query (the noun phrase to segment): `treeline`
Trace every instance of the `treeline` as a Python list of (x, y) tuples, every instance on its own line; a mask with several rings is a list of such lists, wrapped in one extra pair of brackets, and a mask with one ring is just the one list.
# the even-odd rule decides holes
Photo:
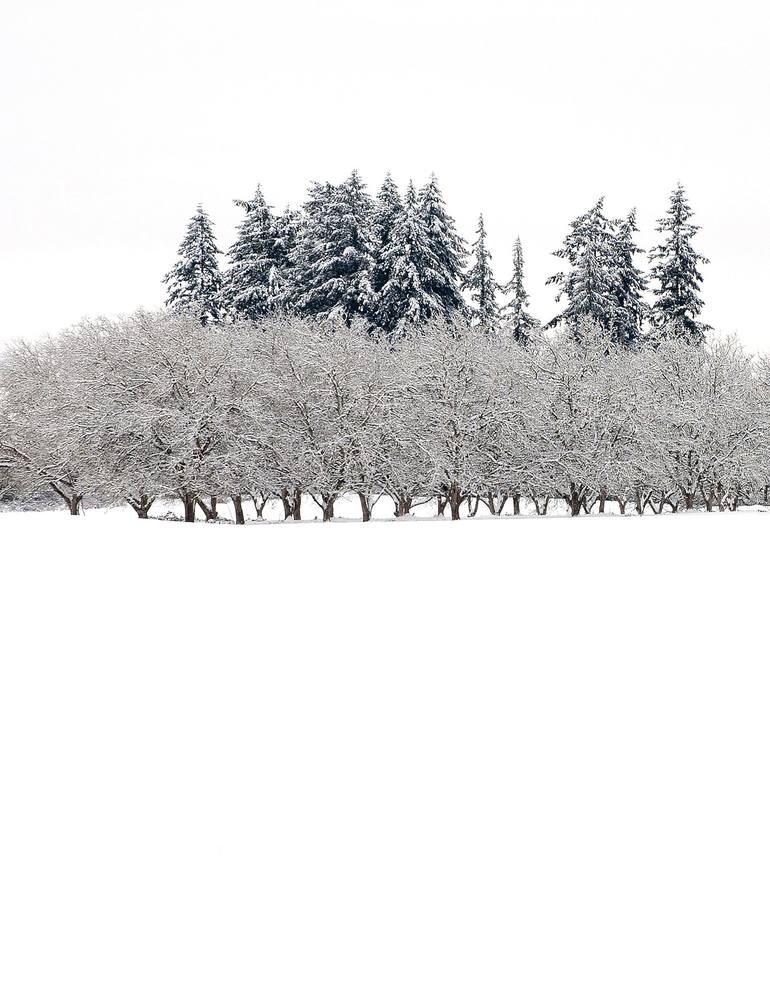
[[(521, 240), (515, 239), (509, 280), (501, 285), (495, 277), (482, 215), (470, 253), (448, 212), (435, 175), (418, 191), (410, 181), (403, 198), (389, 174), (374, 199), (355, 170), (343, 183), (313, 183), (302, 209), (274, 213), (259, 187), (251, 200), (236, 202), (245, 211), (223, 270), (210, 219), (200, 205), (191, 219), (175, 265), (166, 276), (168, 307), (197, 314), (203, 324), (241, 319), (257, 321), (280, 312), (318, 320), (361, 321), (372, 331), (398, 338), (411, 326), (462, 318), (487, 330), (504, 330), (511, 338), (525, 342), (540, 323), (529, 311)], [(700, 267), (705, 261), (691, 243), (699, 229), (681, 184), (671, 194), (668, 210), (656, 225), (661, 241), (649, 251), (650, 272), (640, 269), (635, 211), (620, 219), (606, 216), (602, 199), (572, 222), (561, 248), (555, 252), (564, 268), (549, 279), (563, 309), (544, 326), (567, 325), (574, 333), (585, 318), (603, 326), (615, 342), (632, 347), (647, 335), (659, 337), (663, 330), (700, 343), (708, 327), (701, 322)]]
[(543, 515), (554, 498), (565, 501), (573, 515), (604, 508), (611, 499), (624, 512), (730, 509), (766, 499), (770, 473), (770, 362), (749, 357), (734, 339), (700, 344), (672, 335), (629, 352), (605, 327), (588, 318), (548, 333), (533, 331), (526, 346), (501, 331), (480, 331), (466, 320), (434, 321), (405, 331), (398, 340), (373, 335), (366, 322), (316, 321), (283, 316), (202, 326), (198, 315), (167, 312), (84, 322), (56, 338), (12, 345), (0, 358), (0, 462), (17, 495), (52, 489), (76, 515), (86, 495), (108, 504), (128, 503), (144, 518), (158, 496), (180, 497), (187, 520), (194, 520), (196, 508), (215, 518), (217, 498), (232, 498), (238, 522), (245, 521), (244, 501), (251, 497), (259, 515), (270, 498), (280, 498), (287, 518), (299, 518), (301, 497), (311, 497), (329, 520), (342, 494), (357, 494), (366, 521), (377, 498), (390, 497), (397, 517), (428, 501), (459, 519), (464, 504), (517, 515), (524, 497)]

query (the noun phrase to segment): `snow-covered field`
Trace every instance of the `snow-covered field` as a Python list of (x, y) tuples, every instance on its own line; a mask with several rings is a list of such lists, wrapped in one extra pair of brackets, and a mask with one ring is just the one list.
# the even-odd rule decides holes
[(81, 519), (53, 513), (0, 515), (0, 943), (3, 995), (9, 1001), (313, 1001), (465, 1001), (767, 999), (770, 988), (770, 856), (768, 624), (770, 513), (486, 520), (220, 526), (141, 522), (129, 511), (89, 512)]

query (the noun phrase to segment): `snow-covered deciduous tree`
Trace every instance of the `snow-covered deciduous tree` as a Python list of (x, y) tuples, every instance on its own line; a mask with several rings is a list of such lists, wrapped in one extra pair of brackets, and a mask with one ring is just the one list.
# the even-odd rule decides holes
[(651, 276), (655, 285), (651, 321), (658, 336), (681, 336), (696, 343), (703, 343), (705, 332), (712, 328), (698, 319), (704, 304), (699, 294), (702, 280), (700, 265), (708, 263), (707, 259), (694, 249), (691, 241), (700, 228), (692, 222), (693, 213), (683, 187), (680, 183), (671, 194), (668, 211), (658, 222), (657, 231), (662, 234), (662, 242), (650, 251)]
[(471, 301), (470, 313), (475, 323), (487, 331), (494, 330), (500, 321), (500, 310), (497, 300), (498, 287), (493, 275), (491, 254), (487, 246), (486, 231), (482, 214), (479, 214), (476, 238), (471, 248), (471, 265), (462, 282), (462, 289), (469, 294)]
[(31, 344), (13, 343), (0, 356), (0, 469), (20, 498), (51, 490), (76, 515), (86, 503), (130, 504), (140, 518), (147, 518), (157, 498), (179, 498), (187, 521), (217, 518), (217, 499), (231, 498), (237, 522), (244, 523), (250, 497), (259, 517), (270, 497), (280, 498), (286, 517), (297, 519), (314, 504), (329, 521), (342, 494), (357, 494), (366, 521), (380, 497), (390, 497), (399, 518), (430, 502), (457, 518), (482, 506), (499, 516), (511, 500), (514, 515), (527, 497), (540, 514), (554, 501), (574, 515), (605, 511), (613, 503), (619, 511), (729, 510), (767, 500), (770, 483), (770, 366), (766, 358), (752, 359), (735, 340), (642, 339), (632, 352), (606, 326), (585, 316), (554, 331), (532, 330), (526, 346), (502, 328), (484, 334), (466, 318), (436, 318), (405, 326), (399, 338), (376, 332), (368, 321), (312, 320), (282, 313), (202, 327), (197, 313), (162, 312), (83, 321), (59, 336)]
[(195, 313), (203, 325), (220, 320), (223, 315), (222, 290), (222, 275), (219, 268), (218, 257), (220, 253), (215, 241), (211, 222), (203, 207), (199, 204), (188, 225), (185, 236), (179, 248), (177, 262), (164, 278), (167, 288), (167, 305), (177, 311)]

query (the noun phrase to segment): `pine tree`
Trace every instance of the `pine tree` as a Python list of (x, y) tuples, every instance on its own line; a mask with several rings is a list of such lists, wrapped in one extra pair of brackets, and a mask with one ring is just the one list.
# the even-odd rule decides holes
[(373, 299), (371, 276), (375, 250), (372, 231), (372, 201), (358, 173), (354, 170), (350, 177), (340, 185), (314, 185), (305, 206), (305, 220), (293, 256), (297, 271), (295, 302), (300, 312), (321, 318), (339, 317), (350, 323), (355, 316), (368, 315)]
[(275, 218), (275, 252), (279, 264), (273, 275), (274, 283), (271, 290), (277, 308), (290, 311), (297, 291), (294, 258), (302, 225), (302, 217), (300, 211), (287, 206), (283, 212)]
[(221, 253), (216, 245), (211, 222), (200, 203), (188, 225), (186, 233), (178, 251), (178, 261), (163, 278), (167, 288), (166, 306), (176, 311), (191, 311), (198, 315), (203, 325), (221, 320), (223, 316), (222, 297), (222, 280), (217, 257)]
[(382, 248), (379, 266), (382, 282), (376, 305), (375, 322), (383, 329), (392, 335), (402, 332), (406, 326), (444, 315), (443, 304), (427, 289), (427, 277), (436, 273), (429, 242), (414, 185), (410, 181), (402, 208), (396, 217), (387, 243)]
[(498, 288), (493, 276), (490, 253), (486, 244), (486, 233), (483, 217), (480, 213), (477, 230), (477, 238), (471, 247), (472, 264), (463, 281), (462, 289), (469, 292), (472, 304), (470, 311), (475, 322), (485, 330), (494, 330), (499, 323), (500, 313), (496, 296)]
[(383, 263), (383, 257), (390, 244), (393, 231), (396, 224), (403, 211), (403, 204), (397, 187), (389, 172), (385, 178), (375, 201), (373, 219), (373, 233), (375, 245), (373, 270), (372, 275), (372, 285), (375, 297), (380, 293), (387, 278), (387, 273)]
[(278, 240), (277, 223), (258, 185), (254, 198), (249, 201), (236, 200), (235, 204), (245, 209), (246, 214), (238, 227), (236, 239), (229, 252), (230, 266), (224, 277), (224, 297), (229, 309), (232, 313), (255, 321), (273, 310), (278, 304), (279, 275), (283, 261), (283, 256)]
[(587, 212), (573, 221), (562, 246), (554, 255), (567, 261), (571, 267), (571, 272), (561, 272), (548, 278), (547, 284), (556, 283), (559, 287), (557, 302), (564, 296), (567, 301), (566, 308), (546, 325), (551, 327), (561, 322), (567, 323), (576, 337), (580, 331), (580, 319), (593, 319), (610, 331), (613, 327), (616, 310), (616, 254), (611, 224), (603, 213), (603, 197)]
[(521, 240), (517, 235), (513, 250), (513, 271), (511, 280), (502, 289), (503, 293), (511, 298), (504, 305), (502, 313), (506, 328), (511, 334), (513, 338), (523, 344), (527, 343), (530, 331), (538, 326), (538, 321), (528, 313), (529, 298), (524, 286), (524, 261)]
[(438, 301), (446, 318), (450, 319), (456, 311), (464, 313), (466, 309), (461, 290), (464, 264), (467, 254), (464, 243), (457, 233), (454, 219), (448, 214), (435, 174), (420, 191), (418, 203), (420, 217), (427, 235), (431, 267), (424, 280), (426, 292)]
[(710, 327), (697, 319), (704, 305), (699, 295), (702, 278), (698, 265), (709, 263), (706, 258), (694, 250), (691, 240), (701, 228), (690, 221), (693, 215), (683, 187), (680, 183), (671, 194), (668, 212), (658, 221), (657, 232), (664, 234), (663, 242), (651, 250), (649, 258), (652, 265), (651, 276), (657, 284), (651, 315), (651, 324), (656, 331), (674, 333), (700, 344)]
[(646, 287), (646, 278), (634, 262), (634, 256), (642, 251), (635, 245), (634, 236), (638, 229), (636, 223), (636, 213), (633, 209), (626, 218), (614, 221), (612, 231), (612, 241), (614, 260), (614, 314), (612, 320), (612, 328), (615, 339), (621, 343), (631, 347), (641, 335), (643, 321), (647, 312), (647, 307), (643, 299), (643, 294)]

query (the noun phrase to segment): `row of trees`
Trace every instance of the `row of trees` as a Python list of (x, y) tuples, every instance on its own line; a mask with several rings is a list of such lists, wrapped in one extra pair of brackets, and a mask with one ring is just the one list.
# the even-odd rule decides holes
[(428, 323), (397, 340), (373, 336), (365, 324), (280, 317), (202, 326), (197, 314), (164, 313), (87, 321), (55, 339), (13, 345), (0, 357), (0, 462), (21, 492), (52, 488), (76, 515), (88, 494), (106, 503), (128, 503), (144, 518), (157, 496), (179, 496), (189, 521), (198, 509), (215, 518), (217, 498), (232, 497), (238, 522), (244, 520), (244, 498), (252, 498), (259, 514), (270, 497), (280, 498), (287, 518), (299, 518), (301, 496), (312, 497), (328, 520), (341, 494), (357, 493), (365, 521), (378, 497), (389, 496), (399, 517), (429, 500), (458, 519), (464, 502), (499, 514), (507, 507), (516, 515), (525, 496), (544, 514), (552, 498), (564, 499), (574, 516), (614, 500), (623, 511), (730, 508), (765, 498), (770, 480), (770, 363), (752, 359), (732, 339), (701, 345), (674, 336), (629, 352), (598, 322), (581, 318), (575, 338), (570, 327), (533, 335), (526, 347), (501, 332), (482, 335), (466, 321)]
[[(418, 193), (411, 181), (403, 198), (389, 174), (374, 199), (355, 170), (345, 182), (312, 185), (303, 209), (274, 214), (258, 187), (252, 200), (236, 202), (245, 211), (223, 273), (210, 220), (200, 205), (191, 219), (175, 265), (166, 277), (169, 307), (197, 312), (203, 324), (235, 318), (257, 321), (278, 311), (323, 320), (364, 321), (370, 329), (400, 336), (409, 326), (461, 317), (490, 331), (502, 328), (515, 340), (526, 341), (539, 322), (530, 314), (521, 241), (515, 240), (511, 281), (501, 286), (495, 279), (483, 215), (469, 254), (446, 207), (435, 175)], [(572, 222), (562, 247), (555, 253), (567, 267), (550, 278), (564, 307), (547, 325), (566, 324), (575, 336), (585, 318), (596, 321), (619, 343), (632, 346), (648, 331), (659, 337), (665, 331), (700, 343), (708, 327), (699, 320), (703, 304), (699, 294), (703, 258), (691, 243), (698, 230), (681, 184), (672, 193), (667, 214), (657, 223), (662, 241), (650, 252), (653, 305), (645, 300), (648, 278), (637, 264), (635, 211), (620, 220), (606, 217), (602, 200)]]

